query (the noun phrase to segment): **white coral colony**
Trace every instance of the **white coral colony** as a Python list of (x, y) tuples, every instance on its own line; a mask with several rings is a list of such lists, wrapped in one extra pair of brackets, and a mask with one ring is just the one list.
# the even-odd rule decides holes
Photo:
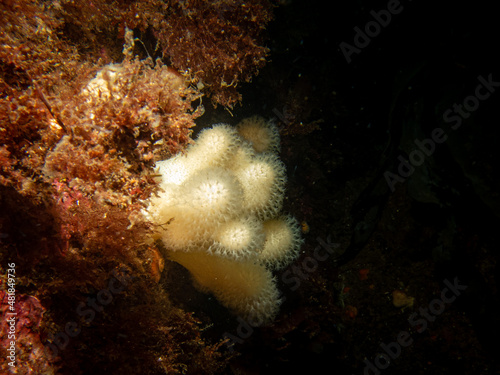
[(162, 179), (161, 184), (162, 192), (151, 200), (148, 212), (151, 219), (160, 228), (158, 234), (169, 250), (169, 257), (189, 270), (200, 290), (214, 294), (219, 301), (235, 313), (252, 322), (264, 323), (273, 320), (279, 308), (279, 294), (271, 270), (285, 267), (297, 257), (301, 242), (299, 225), (294, 218), (280, 214), (284, 195), (286, 178), (284, 164), (278, 159), (279, 135), (275, 126), (255, 116), (244, 120), (235, 128), (221, 123), (201, 132), (195, 144), (190, 146), (185, 154), (157, 163)]

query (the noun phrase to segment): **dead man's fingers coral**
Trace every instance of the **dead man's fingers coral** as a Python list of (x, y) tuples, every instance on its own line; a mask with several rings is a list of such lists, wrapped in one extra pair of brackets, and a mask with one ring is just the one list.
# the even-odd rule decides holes
[(271, 152), (277, 150), (279, 142), (271, 125), (249, 123), (241, 125), (239, 129), (248, 139), (243, 138), (234, 128), (222, 124), (203, 131), (193, 146), (188, 147), (186, 154), (158, 163), (158, 170), (162, 177), (158, 197), (152, 198), (146, 215), (159, 227), (158, 234), (168, 249), (170, 258), (188, 269), (200, 290), (214, 294), (221, 303), (238, 314), (258, 322), (269, 322), (276, 316), (279, 304), (279, 295), (271, 271), (285, 266), (297, 257), (300, 244), (300, 229), (296, 221), (290, 217), (280, 215), (285, 191), (286, 177), (285, 167), (276, 154)]

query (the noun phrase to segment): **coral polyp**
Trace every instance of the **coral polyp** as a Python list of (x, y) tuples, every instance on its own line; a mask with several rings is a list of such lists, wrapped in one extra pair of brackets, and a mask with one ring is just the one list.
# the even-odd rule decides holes
[(276, 152), (279, 148), (280, 139), (278, 129), (270, 124), (263, 118), (258, 115), (243, 119), (237, 126), (238, 132), (243, 138), (251, 143), (256, 152)]
[(254, 217), (248, 217), (229, 221), (223, 224), (214, 232), (213, 237), (214, 243), (208, 248), (209, 252), (225, 257), (236, 259), (256, 258), (261, 250), (265, 240), (265, 234), (263, 230), (263, 226), (261, 221)]

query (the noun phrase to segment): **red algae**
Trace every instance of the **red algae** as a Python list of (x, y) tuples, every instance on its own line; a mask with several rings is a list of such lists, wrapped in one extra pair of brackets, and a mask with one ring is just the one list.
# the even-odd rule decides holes
[[(189, 313), (171, 304), (168, 293), (160, 282), (164, 265), (162, 251), (150, 242), (151, 225), (142, 215), (146, 200), (157, 192), (154, 163), (183, 151), (189, 143), (194, 120), (203, 114), (202, 95), (209, 95), (213, 103), (231, 107), (240, 100), (239, 85), (250, 80), (265, 63), (267, 48), (261, 46), (265, 25), (272, 18), (268, 1), (241, 2), (221, 1), (216, 7), (204, 2), (125, 1), (121, 2), (99, 0), (90, 2), (17, 0), (1, 2), (0, 10), (0, 265), (15, 264), (17, 273), (17, 363), (38, 373), (88, 373), (93, 365), (102, 372), (132, 373), (217, 373), (227, 365), (228, 357), (220, 349), (221, 341), (211, 341), (203, 337), (200, 322)], [(113, 276), (123, 271), (132, 276), (119, 293), (110, 294)], [(2, 327), (0, 350), (3, 358), (7, 348)], [(5, 272), (2, 268), (1, 296), (5, 296)], [(112, 301), (97, 303), (103, 295), (112, 296)], [(9, 371), (8, 363), (0, 362), (0, 372)], [(75, 330), (66, 331), (69, 323)]]
[(271, 6), (267, 0), (244, 2), (236, 0), (220, 0), (208, 2), (200, 0), (189, 0), (170, 4), (160, 16), (156, 11), (157, 3), (153, 1), (141, 2), (136, 10), (136, 14), (145, 14), (160, 42), (163, 54), (169, 58), (175, 68), (189, 75), (199, 87), (204, 86), (213, 103), (231, 107), (242, 99), (237, 90), (241, 82), (249, 82), (265, 64), (269, 49), (261, 45), (263, 38), (263, 31), (268, 22), (272, 19)]
[[(0, 320), (0, 351), (3, 358), (8, 358), (10, 353), (5, 353), (5, 348), (9, 348), (11, 341), (15, 340), (16, 344), (17, 369), (18, 373), (29, 374), (53, 374), (57, 370), (57, 366), (53, 366), (48, 359), (39, 331), (43, 316), (46, 311), (37, 298), (32, 296), (24, 295), (18, 295), (15, 307), (11, 313), (7, 302), (8, 294), (0, 289), (0, 299), (3, 303), (0, 306), (0, 311), (5, 319)], [(14, 330), (11, 329), (11, 321), (15, 322), (15, 335), (13, 335)]]
[(113, 35), (124, 38), (127, 28), (139, 30), (143, 36), (153, 35), (153, 42), (144, 41), (139, 44), (152, 56), (158, 53), (178, 71), (211, 98), (212, 104), (232, 107), (242, 99), (238, 91), (241, 83), (250, 81), (265, 64), (269, 49), (263, 45), (265, 40), (265, 28), (272, 19), (272, 4), (267, 0), (256, 0), (243, 2), (239, 0), (220, 0), (207, 2), (200, 0), (177, 1), (151, 0), (114, 2), (103, 0), (88, 2), (59, 1), (51, 6), (51, 10), (63, 20), (63, 27), (67, 37), (85, 40), (80, 47), (86, 53), (102, 58), (106, 63), (119, 58), (120, 50), (104, 42)]

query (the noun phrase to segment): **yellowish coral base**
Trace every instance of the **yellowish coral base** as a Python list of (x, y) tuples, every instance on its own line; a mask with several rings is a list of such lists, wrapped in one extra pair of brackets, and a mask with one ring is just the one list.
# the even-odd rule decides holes
[(199, 289), (204, 292), (211, 292), (224, 305), (232, 310), (237, 314), (257, 325), (271, 321), (275, 316), (279, 308), (279, 293), (277, 289), (271, 272), (260, 264), (249, 262), (240, 262), (199, 251), (193, 252), (172, 251), (168, 253), (170, 259), (181, 264), (190, 271)]

